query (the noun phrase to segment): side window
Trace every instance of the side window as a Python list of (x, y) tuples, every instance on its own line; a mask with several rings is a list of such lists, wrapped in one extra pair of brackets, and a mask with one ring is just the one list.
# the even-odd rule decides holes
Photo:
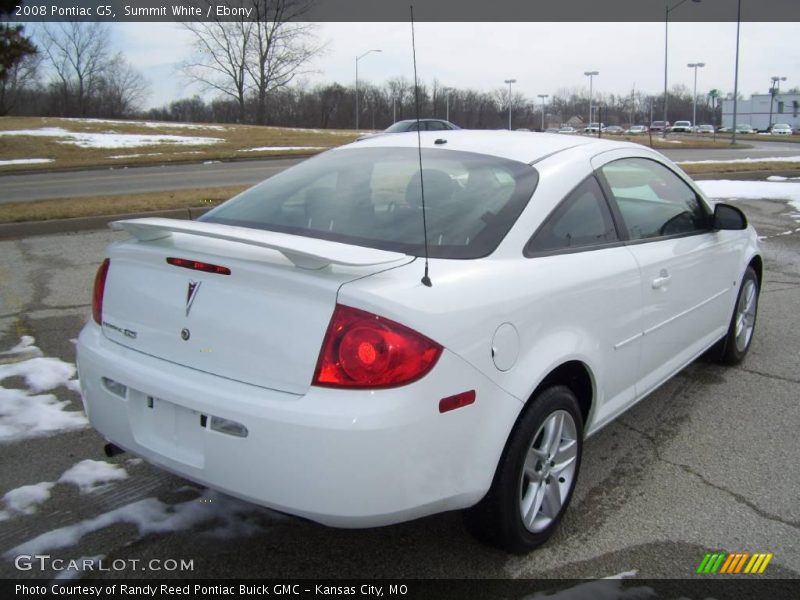
[(631, 239), (635, 240), (682, 234), (698, 233), (708, 230), (710, 225), (709, 217), (702, 203), (693, 190), (673, 172), (655, 161), (641, 158), (628, 158), (609, 163), (600, 169), (608, 183)]
[(444, 129), (443, 124), (437, 121), (429, 121), (426, 123), (428, 131), (439, 131)]
[(616, 241), (617, 237), (613, 222), (601, 189), (596, 179), (592, 175), (570, 193), (546, 220), (529, 243), (525, 254), (563, 250), (602, 245)]

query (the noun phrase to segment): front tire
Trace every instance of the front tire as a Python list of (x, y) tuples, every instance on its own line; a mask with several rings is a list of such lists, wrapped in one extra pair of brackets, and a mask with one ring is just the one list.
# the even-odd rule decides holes
[(727, 334), (717, 345), (714, 349), (720, 363), (728, 365), (736, 365), (743, 361), (750, 347), (756, 324), (759, 293), (759, 283), (757, 275), (754, 269), (748, 266), (742, 278), (741, 284)]
[(564, 386), (552, 386), (537, 394), (525, 409), (508, 440), (489, 491), (480, 503), (465, 512), (465, 523), (469, 531), (481, 541), (515, 553), (525, 553), (545, 543), (555, 531), (569, 504), (576, 483), (581, 461), (583, 441), (583, 421), (577, 399), (572, 391)]

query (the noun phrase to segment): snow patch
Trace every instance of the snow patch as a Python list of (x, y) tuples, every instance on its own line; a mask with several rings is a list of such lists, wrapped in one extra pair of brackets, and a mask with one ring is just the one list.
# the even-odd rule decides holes
[(164, 154), (160, 152), (154, 153), (140, 153), (136, 154), (114, 155), (107, 157), (113, 159), (120, 159), (135, 158), (149, 156), (159, 156)]
[(122, 125), (128, 125), (141, 126), (151, 128), (172, 128), (195, 129), (206, 129), (223, 131), (227, 128), (222, 125), (200, 124), (172, 122), (133, 121), (83, 118), (67, 118), (68, 121), (87, 123), (102, 123)]
[[(55, 484), (51, 482), (41, 482), (37, 484), (28, 485), (17, 488), (8, 492), (2, 498), (9, 512), (28, 515), (34, 514), (37, 510), (38, 506), (48, 500), (51, 495), (51, 489)], [(10, 516), (8, 511), (3, 511), (5, 514)]]
[(23, 377), (30, 390), (34, 392), (46, 391), (66, 384), (68, 380), (72, 378), (76, 371), (75, 366), (55, 358), (37, 357), (15, 363), (0, 365), (0, 382), (9, 377), (16, 376)]
[(273, 512), (210, 490), (204, 490), (200, 496), (194, 499), (173, 505), (166, 504), (155, 498), (143, 499), (83, 521), (44, 533), (6, 551), (3, 555), (8, 558), (22, 554), (38, 554), (75, 545), (86, 535), (115, 524), (129, 524), (137, 527), (139, 538), (147, 535), (188, 530), (205, 522), (213, 526), (204, 533), (223, 539), (252, 535), (263, 530), (259, 522), (259, 516), (276, 517)]
[(791, 202), (800, 203), (800, 184), (792, 182), (772, 181), (715, 180), (701, 180), (696, 182), (706, 195), (715, 199), (762, 199), (766, 198), (787, 200)]
[[(55, 395), (39, 393), (63, 386), (77, 392), (77, 380), (72, 379), (76, 371), (75, 366), (55, 358), (40, 357), (41, 351), (34, 344), (33, 338), (25, 337), (12, 349), (3, 353), (3, 355), (23, 354), (16, 361), (0, 365), (0, 383), (11, 377), (22, 377), (28, 390), (9, 389), (0, 385), (0, 442), (9, 442), (34, 437), (46, 436), (56, 432), (80, 429), (88, 426), (88, 421), (82, 412), (64, 410), (71, 402), (58, 400)], [(23, 353), (32, 353), (35, 357), (25, 359)]]
[(35, 339), (31, 336), (22, 336), (19, 343), (17, 345), (6, 351), (0, 351), (0, 355), (8, 355), (32, 352), (38, 356), (42, 355), (41, 351), (35, 345)]
[(19, 164), (38, 164), (54, 162), (54, 159), (40, 158), (31, 158), (29, 159), (20, 159), (0, 160), (0, 166)]
[(681, 161), (676, 164), (680, 165), (689, 164), (720, 164), (743, 163), (775, 162), (800, 162), (800, 156), (792, 156), (788, 157), (772, 157), (752, 158), (748, 158), (725, 160), (710, 160), (688, 161)]
[(5, 131), (0, 131), (0, 135), (7, 135), (67, 138), (59, 143), (75, 145), (82, 148), (100, 148), (104, 149), (127, 148), (164, 144), (181, 145), (203, 145), (214, 144), (225, 140), (221, 138), (181, 136), (176, 135), (158, 134), (145, 135), (141, 134), (122, 134), (110, 132), (101, 133), (73, 132), (57, 127), (45, 127), (47, 128)]
[(63, 473), (57, 482), (41, 482), (37, 484), (23, 486), (8, 492), (2, 497), (6, 510), (0, 511), (0, 521), (6, 520), (17, 514), (33, 515), (39, 506), (50, 498), (52, 488), (58, 483), (77, 485), (81, 494), (89, 493), (108, 486), (111, 482), (127, 479), (128, 475), (124, 468), (106, 462), (86, 459), (78, 463)]
[(783, 181), (800, 180), (800, 177), (787, 177), (783, 176), (773, 175), (774, 176), (770, 176), (765, 180), (770, 181), (775, 181), (773, 182)]
[(105, 484), (115, 481), (123, 480), (128, 478), (128, 474), (123, 467), (103, 461), (99, 461), (88, 459), (78, 463), (66, 471), (58, 480), (59, 483), (68, 483), (76, 485), (79, 489), (81, 494), (90, 493), (100, 488)]
[(320, 150), (325, 149), (328, 147), (312, 146), (265, 146), (263, 147), (258, 147), (246, 149), (241, 149), (237, 151), (242, 152), (249, 152), (272, 151), (304, 150)]

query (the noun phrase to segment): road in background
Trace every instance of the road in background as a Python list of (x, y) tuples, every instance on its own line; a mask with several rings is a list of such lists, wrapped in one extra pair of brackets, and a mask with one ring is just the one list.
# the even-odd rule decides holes
[(22, 202), (47, 199), (141, 193), (187, 189), (193, 189), (247, 185), (253, 185), (303, 160), (299, 158), (286, 159), (275, 159), (132, 167), (56, 172), (44, 172), (10, 175), (0, 175), (0, 203)]
[[(0, 175), (0, 203), (22, 202), (45, 199), (123, 194), (255, 184), (303, 160), (299, 158), (289, 159), (274, 159), (135, 167), (62, 172), (45, 172), (11, 175)], [(749, 158), (800, 156), (800, 144), (758, 141), (749, 143), (754, 144), (752, 149), (717, 149), (711, 150), (681, 149), (676, 142), (675, 147), (661, 151), (673, 161), (696, 160), (725, 160)]]
[[(764, 238), (765, 278), (753, 348), (744, 364), (733, 369), (698, 360), (588, 441), (574, 498), (559, 531), (546, 546), (526, 556), (513, 556), (480, 545), (465, 532), (458, 513), (448, 513), (390, 527), (364, 530), (337, 530), (208, 494), (186, 481), (123, 454), (107, 460), (102, 453), (104, 440), (91, 429), (1, 444), (0, 496), (25, 485), (56, 481), (70, 467), (85, 459), (111, 462), (126, 469), (130, 477), (82, 495), (75, 486), (59, 483), (34, 515), (13, 514), (0, 526), (0, 555), (57, 528), (69, 528), (26, 547), (62, 559), (104, 555), (109, 563), (122, 559), (194, 559), (192, 577), (213, 578), (468, 578), (603, 577), (632, 571), (639, 577), (691, 578), (706, 551), (775, 553), (763, 577), (800, 578), (800, 445), (796, 442), (800, 424), (800, 354), (796, 351), (800, 309), (800, 232), (785, 201), (738, 202)], [(46, 356), (75, 362), (74, 339), (92, 312), (89, 305), (93, 276), (107, 243), (125, 234), (99, 231), (0, 241), (0, 353), (16, 345), (21, 334), (33, 335)], [(0, 577), (40, 578), (50, 572), (15, 570), (12, 560), (18, 549), (0, 558)], [(121, 574), (128, 577), (184, 576), (188, 573), (130, 569)], [(54, 393), (73, 410), (80, 409), (77, 395), (59, 387)], [(5, 388), (25, 388), (24, 382), (14, 377), (1, 382)], [(154, 532), (142, 536), (137, 527), (150, 526)], [(214, 537), (222, 527), (232, 538)]]

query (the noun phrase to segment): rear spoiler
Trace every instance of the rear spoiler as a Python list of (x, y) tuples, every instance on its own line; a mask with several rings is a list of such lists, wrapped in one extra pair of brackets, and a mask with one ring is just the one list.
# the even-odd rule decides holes
[(229, 225), (162, 218), (142, 218), (110, 222), (110, 227), (115, 230), (124, 230), (140, 241), (152, 241), (170, 237), (174, 233), (198, 236), (229, 241), (278, 251), (296, 266), (305, 269), (320, 269), (332, 264), (361, 267), (385, 264), (410, 258), (405, 254), (351, 245), (313, 238)]

